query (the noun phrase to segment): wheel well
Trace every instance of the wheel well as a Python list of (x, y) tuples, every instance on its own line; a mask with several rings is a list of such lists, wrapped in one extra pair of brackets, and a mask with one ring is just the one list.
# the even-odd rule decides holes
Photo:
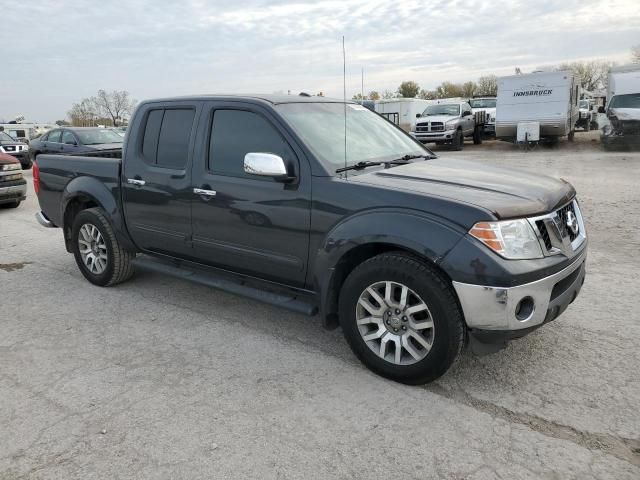
[(75, 217), (82, 211), (91, 208), (100, 206), (96, 201), (89, 197), (81, 195), (70, 200), (65, 209), (63, 220), (63, 230), (66, 248), (68, 252), (72, 253), (71, 244), (71, 231)]
[(435, 269), (450, 283), (450, 278), (437, 264), (411, 250), (393, 244), (381, 243), (371, 243), (358, 246), (350, 250), (340, 259), (336, 265), (329, 285), (329, 289), (324, 310), (325, 312), (324, 325), (328, 328), (336, 328), (338, 325), (338, 303), (340, 291), (344, 282), (353, 269), (363, 262), (377, 255), (388, 252), (401, 252), (412, 256), (428, 264)]

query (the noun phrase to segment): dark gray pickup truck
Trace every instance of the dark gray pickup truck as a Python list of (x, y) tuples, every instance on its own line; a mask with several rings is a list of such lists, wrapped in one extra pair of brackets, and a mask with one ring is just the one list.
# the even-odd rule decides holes
[(123, 146), (122, 159), (40, 154), (34, 167), (34, 184), (42, 211), (36, 215), (42, 226), (62, 228), (67, 250), (74, 254), (81, 273), (92, 283), (106, 287), (129, 279), (136, 268), (161, 272), (312, 315), (318, 311), (326, 328), (340, 326), (353, 351), (372, 371), (404, 383), (428, 383), (447, 371), (467, 341), (476, 352), (490, 352), (558, 317), (577, 296), (584, 281), (587, 244), (585, 229), (573, 186), (562, 180), (450, 158), (440, 159), (393, 124), (361, 106), (323, 97), (267, 96), (203, 96), (145, 101), (136, 110)]

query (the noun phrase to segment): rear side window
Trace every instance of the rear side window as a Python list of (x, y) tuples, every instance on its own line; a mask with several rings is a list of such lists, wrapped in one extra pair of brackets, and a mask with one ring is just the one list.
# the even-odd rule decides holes
[(190, 136), (196, 111), (192, 109), (157, 109), (150, 111), (147, 117), (142, 145), (142, 154), (147, 162), (163, 167), (175, 169), (183, 169), (186, 165), (188, 154)]
[[(279, 133), (264, 117), (252, 112), (236, 110), (215, 110), (213, 118), (209, 149), (208, 167), (211, 172), (233, 176), (248, 176), (244, 171), (244, 158), (247, 153), (272, 153), (280, 156), (286, 161), (292, 159), (293, 155), (288, 145)], [(255, 180), (261, 177), (249, 176)]]
[(49, 133), (47, 140), (49, 142), (53, 142), (60, 143), (61, 132), (60, 130), (56, 130)]

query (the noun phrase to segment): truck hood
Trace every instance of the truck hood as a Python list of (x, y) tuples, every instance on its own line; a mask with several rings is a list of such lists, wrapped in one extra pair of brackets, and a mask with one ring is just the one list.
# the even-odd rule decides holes
[(614, 108), (609, 110), (608, 117), (615, 116), (621, 121), (634, 120), (640, 120), (640, 109), (636, 108)]
[(426, 116), (416, 119), (416, 124), (418, 124), (430, 122), (444, 122), (442, 123), (460, 118), (458, 116), (446, 115), (429, 115), (431, 116)]
[(576, 195), (572, 185), (564, 180), (507, 168), (497, 167), (459, 159), (448, 158), (422, 161), (353, 176), (350, 180), (384, 188), (391, 188), (425, 195), (451, 199), (455, 201), (477, 206), (489, 211), (499, 219), (527, 217), (552, 212), (565, 204)]

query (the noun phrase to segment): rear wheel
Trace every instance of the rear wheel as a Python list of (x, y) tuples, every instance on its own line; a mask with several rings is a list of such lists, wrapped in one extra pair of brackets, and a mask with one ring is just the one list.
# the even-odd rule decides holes
[(464, 138), (462, 130), (457, 130), (452, 141), (451, 146), (452, 144), (452, 149), (456, 151), (460, 151), (463, 149), (464, 145)]
[(366, 261), (354, 269), (345, 281), (340, 294), (340, 322), (346, 339), (357, 357), (371, 370), (385, 377), (407, 384), (421, 384), (435, 380), (446, 372), (458, 356), (463, 345), (464, 332), (462, 315), (451, 286), (437, 271), (414, 257), (399, 252), (382, 254)]
[(77, 265), (87, 280), (96, 285), (103, 286), (115, 285), (130, 278), (134, 272), (131, 262), (136, 254), (127, 251), (120, 245), (111, 226), (101, 208), (92, 208), (79, 212), (74, 221), (72, 231), (72, 241), (73, 251)]

